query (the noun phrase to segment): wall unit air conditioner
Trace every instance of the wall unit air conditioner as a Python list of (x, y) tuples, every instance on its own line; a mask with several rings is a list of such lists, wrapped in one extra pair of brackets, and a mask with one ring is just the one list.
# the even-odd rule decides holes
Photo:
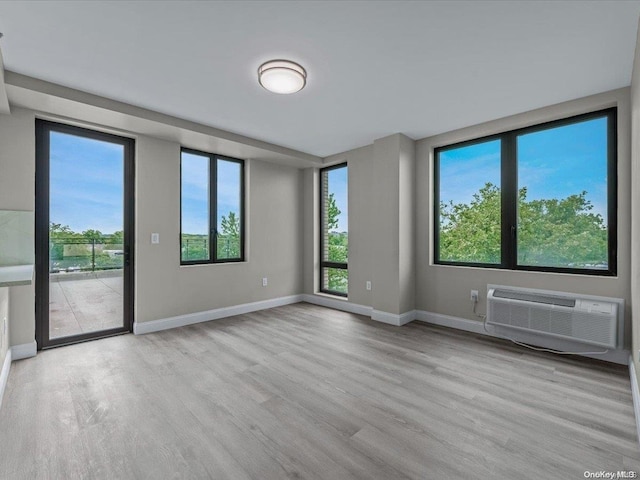
[(493, 285), (488, 285), (487, 306), (487, 323), (502, 327), (552, 336), (614, 349), (618, 346), (620, 316), (623, 308), (619, 299), (606, 299), (602, 297), (582, 296), (560, 292), (554, 292)]

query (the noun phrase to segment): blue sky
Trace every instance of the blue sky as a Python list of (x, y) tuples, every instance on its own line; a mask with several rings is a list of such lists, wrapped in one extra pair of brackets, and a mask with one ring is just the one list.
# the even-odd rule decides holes
[[(587, 191), (586, 197), (594, 205), (592, 212), (601, 214), (606, 222), (607, 214), (607, 118), (599, 118), (585, 122), (519, 136), (517, 145), (518, 151), (518, 187), (527, 186), (527, 200), (561, 198)], [(457, 203), (470, 203), (473, 194), (488, 182), (500, 185), (500, 141), (496, 140), (440, 153), (441, 200)]]
[(338, 218), (338, 228), (334, 231), (343, 232), (348, 232), (348, 168), (337, 168), (339, 169), (328, 170), (328, 180), (329, 194), (333, 193), (336, 201), (336, 205), (341, 212)]
[[(91, 228), (108, 234), (123, 229), (123, 180), (124, 174), (123, 149), (121, 145), (51, 131), (50, 144), (50, 221), (71, 227), (72, 231), (81, 232)], [(188, 233), (208, 233), (208, 158), (184, 153), (187, 159), (184, 163), (183, 174), (183, 232)], [(218, 190), (219, 224), (222, 216), (232, 211), (239, 215), (239, 197), (240, 167), (236, 162), (218, 161)]]
[[(209, 231), (208, 189), (209, 185), (209, 162), (208, 157), (186, 153), (182, 153), (182, 233), (205, 234)], [(235, 212), (236, 216), (240, 217), (240, 192), (239, 188), (241, 175), (241, 166), (236, 162), (218, 160), (218, 189), (217, 193), (218, 215), (218, 229), (220, 229), (222, 216), (228, 216), (231, 211)]]
[(50, 221), (68, 226), (77, 233), (89, 229), (94, 229), (108, 234), (123, 229), (123, 171), (123, 146), (111, 143), (51, 131), (50, 138)]
[[(51, 201), (50, 214), (52, 222), (67, 225), (78, 233), (88, 229), (95, 229), (107, 234), (123, 229), (123, 146), (56, 132), (51, 132)], [(600, 213), (606, 220), (607, 188), (606, 154), (607, 144), (606, 118), (601, 118), (578, 124), (523, 135), (518, 138), (519, 172), (519, 186), (527, 185), (528, 199), (561, 198), (586, 190), (596, 213)], [(472, 195), (488, 181), (500, 186), (500, 142), (497, 140), (441, 153), (441, 200), (469, 203)], [(183, 189), (183, 232), (205, 234), (208, 230), (208, 158), (185, 153), (182, 173)], [(218, 161), (218, 197), (219, 219), (233, 211), (239, 214), (239, 196), (240, 166), (235, 162)], [(348, 231), (347, 168), (328, 171), (330, 192), (334, 194), (340, 211), (338, 231)]]

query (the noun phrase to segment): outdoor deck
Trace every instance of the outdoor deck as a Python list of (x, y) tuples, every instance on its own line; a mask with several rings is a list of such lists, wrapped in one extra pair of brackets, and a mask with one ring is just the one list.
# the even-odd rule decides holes
[(65, 274), (51, 275), (50, 282), (50, 332), (51, 338), (57, 338), (122, 326), (123, 310), (123, 283), (122, 270), (113, 271), (85, 274)]

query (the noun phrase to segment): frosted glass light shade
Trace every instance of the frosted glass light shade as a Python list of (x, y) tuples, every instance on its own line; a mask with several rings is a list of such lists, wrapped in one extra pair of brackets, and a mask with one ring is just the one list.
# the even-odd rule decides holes
[(258, 70), (258, 76), (259, 82), (265, 89), (277, 94), (289, 94), (298, 92), (305, 86), (307, 73), (304, 68), (298, 64), (290, 61), (282, 60), (272, 60), (261, 65)]

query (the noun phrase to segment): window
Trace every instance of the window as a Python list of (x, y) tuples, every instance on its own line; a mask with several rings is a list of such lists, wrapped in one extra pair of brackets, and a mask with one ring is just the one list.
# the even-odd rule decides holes
[(244, 260), (244, 161), (236, 159), (200, 152), (183, 148), (181, 152), (181, 264), (190, 264), (236, 262)]
[(615, 275), (617, 235), (616, 109), (613, 108), (435, 149), (434, 176), (434, 262), (442, 264), (601, 275)]
[(343, 296), (347, 296), (348, 290), (348, 183), (347, 164), (334, 165), (320, 170), (320, 291), (327, 293)]

